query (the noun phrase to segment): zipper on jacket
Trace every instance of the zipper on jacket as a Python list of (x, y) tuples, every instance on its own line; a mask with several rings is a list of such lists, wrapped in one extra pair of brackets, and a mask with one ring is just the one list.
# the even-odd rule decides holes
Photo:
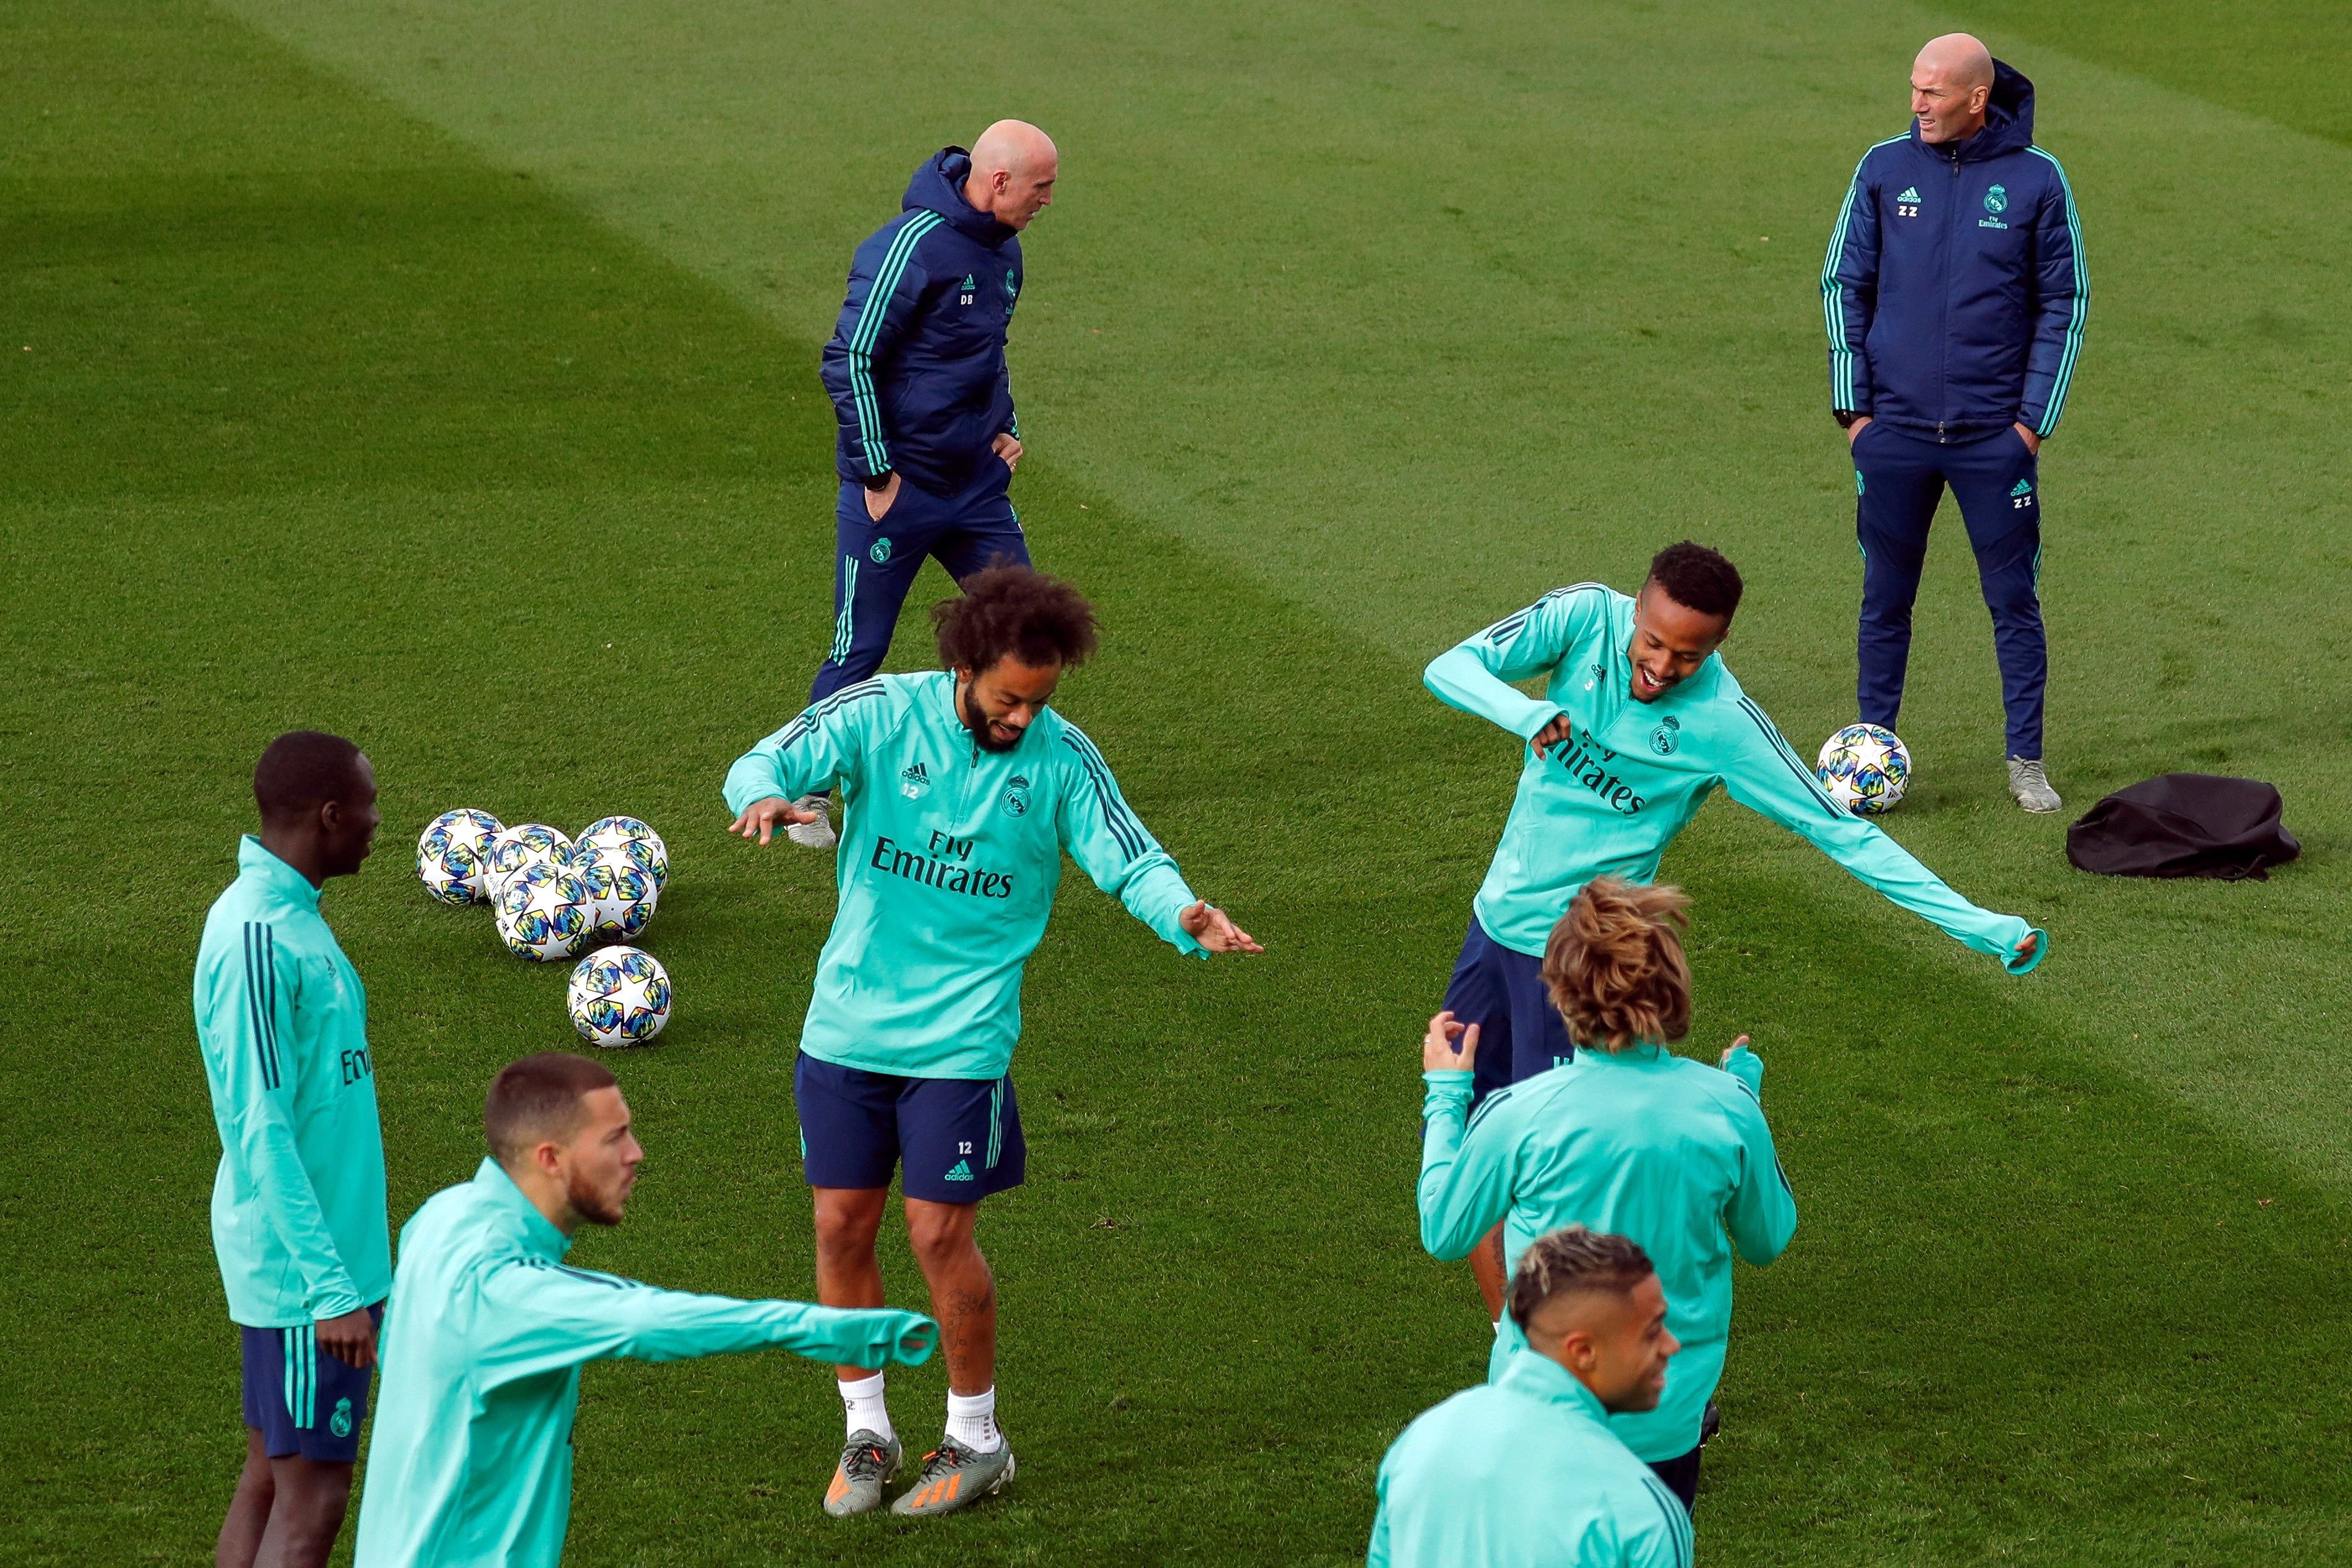
[[(1955, 144), (1950, 155), (1952, 183), (1949, 193), (1946, 243), (1944, 249), (1945, 287), (1942, 300), (1942, 320), (1939, 334), (1939, 413), (1948, 414), (1950, 402), (1949, 384), (1950, 300), (1956, 271), (1957, 229), (1959, 203), (1961, 165), (1958, 144)], [(1939, 444), (1948, 444), (1946, 419), (1938, 417), (1937, 431)]]

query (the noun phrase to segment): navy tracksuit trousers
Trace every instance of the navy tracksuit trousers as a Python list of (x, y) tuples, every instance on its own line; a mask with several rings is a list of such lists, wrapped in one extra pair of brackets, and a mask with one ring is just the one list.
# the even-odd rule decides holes
[(1862, 721), (1896, 729), (1912, 635), (1912, 617), (1932, 520), (1948, 485), (1958, 502), (1978, 564), (1983, 596), (1992, 618), (2007, 718), (2006, 755), (2031, 760), (2041, 759), (2048, 655), (2038, 596), (2041, 540), (2037, 459), (2013, 427), (1960, 440), (1938, 441), (1874, 419), (1854, 441), (1852, 453), (1857, 474), (1857, 533), (1865, 565), (1858, 638), (1858, 704)]
[(937, 496), (901, 476), (898, 497), (879, 522), (869, 517), (862, 484), (842, 480), (836, 509), (835, 635), (828, 656), (815, 674), (810, 703), (876, 674), (887, 652), (905, 598), (926, 559), (936, 559), (958, 582), (992, 564), (1031, 564), (1025, 538), (1008, 496), (1010, 473), (1002, 459), (991, 453), (963, 491), (954, 496)]

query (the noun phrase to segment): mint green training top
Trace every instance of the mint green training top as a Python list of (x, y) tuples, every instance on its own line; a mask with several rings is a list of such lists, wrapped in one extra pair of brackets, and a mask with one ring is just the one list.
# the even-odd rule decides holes
[(938, 1336), (930, 1319), (898, 1311), (831, 1309), (782, 1301), (747, 1301), (670, 1291), (562, 1264), (571, 1240), (539, 1213), (496, 1162), (486, 1157), (472, 1181), (436, 1193), (402, 1229), (398, 1271), (382, 1329), (380, 1385), (357, 1534), (357, 1568), (551, 1568), (561, 1558), (568, 1521), (573, 1459), (571, 1441), (582, 1366), (589, 1361), (625, 1357), (658, 1362), (780, 1346), (820, 1361), (869, 1365), (925, 1361)]
[(1378, 1471), (1379, 1506), (1367, 1558), (1371, 1568), (1690, 1568), (1693, 1559), (1692, 1521), (1678, 1500), (1612, 1430), (1599, 1400), (1565, 1368), (1529, 1349), (1517, 1355), (1496, 1381), (1456, 1395), (1415, 1418), (1390, 1448)]
[(1207, 956), (1177, 918), (1196, 899), (1173, 862), (1128, 806), (1099, 752), (1077, 727), (1047, 708), (1009, 753), (981, 749), (955, 710), (952, 673), (883, 675), (835, 692), (736, 761), (725, 781), (725, 803), (737, 815), (761, 798), (793, 799), (839, 783), (843, 796), (836, 915), (821, 956), (800, 1049), (824, 1061), (898, 1076), (989, 1081), (1005, 1074), (1020, 1030), (1019, 989), (1024, 964), (1045, 934), (1065, 849), (1091, 879), (1182, 954)]
[(385, 1299), (392, 1281), (384, 1160), (366, 1027), (366, 990), (320, 913), (320, 891), (249, 834), (238, 848), (239, 876), (212, 905), (204, 927), (193, 983), (194, 1021), (222, 1151), (210, 1203), (214, 1242), (232, 1321), (255, 1328), (294, 1327), (341, 1315)]
[[(1666, 1299), (1668, 1328), (1681, 1343), (1655, 1410), (1610, 1416), (1611, 1427), (1638, 1458), (1654, 1462), (1677, 1458), (1697, 1447), (1704, 1411), (1723, 1373), (1732, 1312), (1732, 1249), (1750, 1264), (1769, 1264), (1788, 1245), (1798, 1223), (1795, 1203), (1760, 1106), (1761, 1060), (1744, 1048), (1733, 1052), (1728, 1071), (1676, 1056), (1658, 1045), (1637, 1045), (1619, 1053), (1580, 1047), (1571, 1061), (1486, 1097), (1464, 1130), (1474, 1075), (1467, 1071), (1427, 1072), (1423, 1167), (1417, 1195), (1424, 1248), (1439, 1259), (1463, 1258), (1500, 1220), (1508, 1268), (1536, 1237), (1573, 1223), (1632, 1239), (1651, 1256)], [(1496, 1374), (1532, 1353), (1507, 1315), (1499, 1326), (1491, 1367)]]
[[(1561, 714), (1575, 728), (1571, 741), (1539, 758), (1528, 744), (1512, 811), (1474, 906), (1486, 934), (1510, 949), (1538, 957), (1556, 923), (1585, 883), (1606, 873), (1645, 883), (1654, 878), (1664, 850), (1719, 783), (1737, 800), (1806, 838), (1867, 884), (2019, 974), (2033, 969), (2049, 949), (2046, 934), (2030, 961), (2012, 963), (2012, 953), (2032, 929), (2021, 918), (1989, 913), (1962, 899), (1874, 824), (1837, 806), (1715, 653), (1686, 679), (1650, 704), (1632, 695), (1633, 599), (1595, 582), (1560, 588), (1433, 660), (1424, 683), (1441, 700), (1530, 739)], [(1547, 697), (1530, 698), (1507, 683), (1547, 676)]]

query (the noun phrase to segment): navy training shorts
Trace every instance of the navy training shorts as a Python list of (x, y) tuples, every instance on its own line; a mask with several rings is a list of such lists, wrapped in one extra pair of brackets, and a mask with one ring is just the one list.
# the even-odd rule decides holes
[[(355, 1368), (317, 1346), (314, 1324), (287, 1328), (259, 1328), (239, 1325), (242, 1345), (242, 1402), (245, 1425), (262, 1433), (266, 1456), (274, 1458), (296, 1457), (320, 1462), (355, 1463), (373, 1370)], [(368, 1309), (380, 1330), (384, 1308), (381, 1301)]]
[(904, 1196), (939, 1203), (967, 1204), (1021, 1185), (1025, 1177), (1025, 1145), (1010, 1074), (992, 1080), (929, 1079), (889, 1075), (825, 1061), (803, 1052), (795, 1061), (794, 1085), (806, 1181), (812, 1187), (885, 1189), (900, 1166)]
[(1480, 1026), (1480, 1040), (1474, 1066), (1474, 1105), (1493, 1092), (1572, 1060), (1575, 1049), (1567, 1033), (1565, 1020), (1551, 1001), (1540, 976), (1540, 960), (1500, 945), (1490, 936), (1474, 914), (1442, 1006), (1463, 1023)]

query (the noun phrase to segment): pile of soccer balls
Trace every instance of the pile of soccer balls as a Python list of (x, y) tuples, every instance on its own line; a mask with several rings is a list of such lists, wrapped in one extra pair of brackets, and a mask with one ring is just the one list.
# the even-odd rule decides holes
[(436, 817), (419, 838), (415, 867), (425, 889), (436, 901), (454, 905), (488, 904), (500, 938), (509, 951), (540, 963), (569, 958), (592, 948), (573, 969), (568, 991), (571, 1017), (581, 1036), (600, 1046), (648, 1044), (668, 1021), (672, 991), (660, 962), (631, 944), (648, 925), (670, 873), (666, 846), (653, 828), (635, 817), (608, 816), (592, 824), (574, 840), (542, 823), (507, 827), (487, 812), (461, 808)]
[(1817, 777), (1831, 799), (1850, 812), (1875, 816), (1892, 810), (1903, 798), (1911, 777), (1911, 760), (1906, 747), (1893, 731), (1873, 724), (1858, 723), (1841, 729), (1824, 743), (1817, 761)]

